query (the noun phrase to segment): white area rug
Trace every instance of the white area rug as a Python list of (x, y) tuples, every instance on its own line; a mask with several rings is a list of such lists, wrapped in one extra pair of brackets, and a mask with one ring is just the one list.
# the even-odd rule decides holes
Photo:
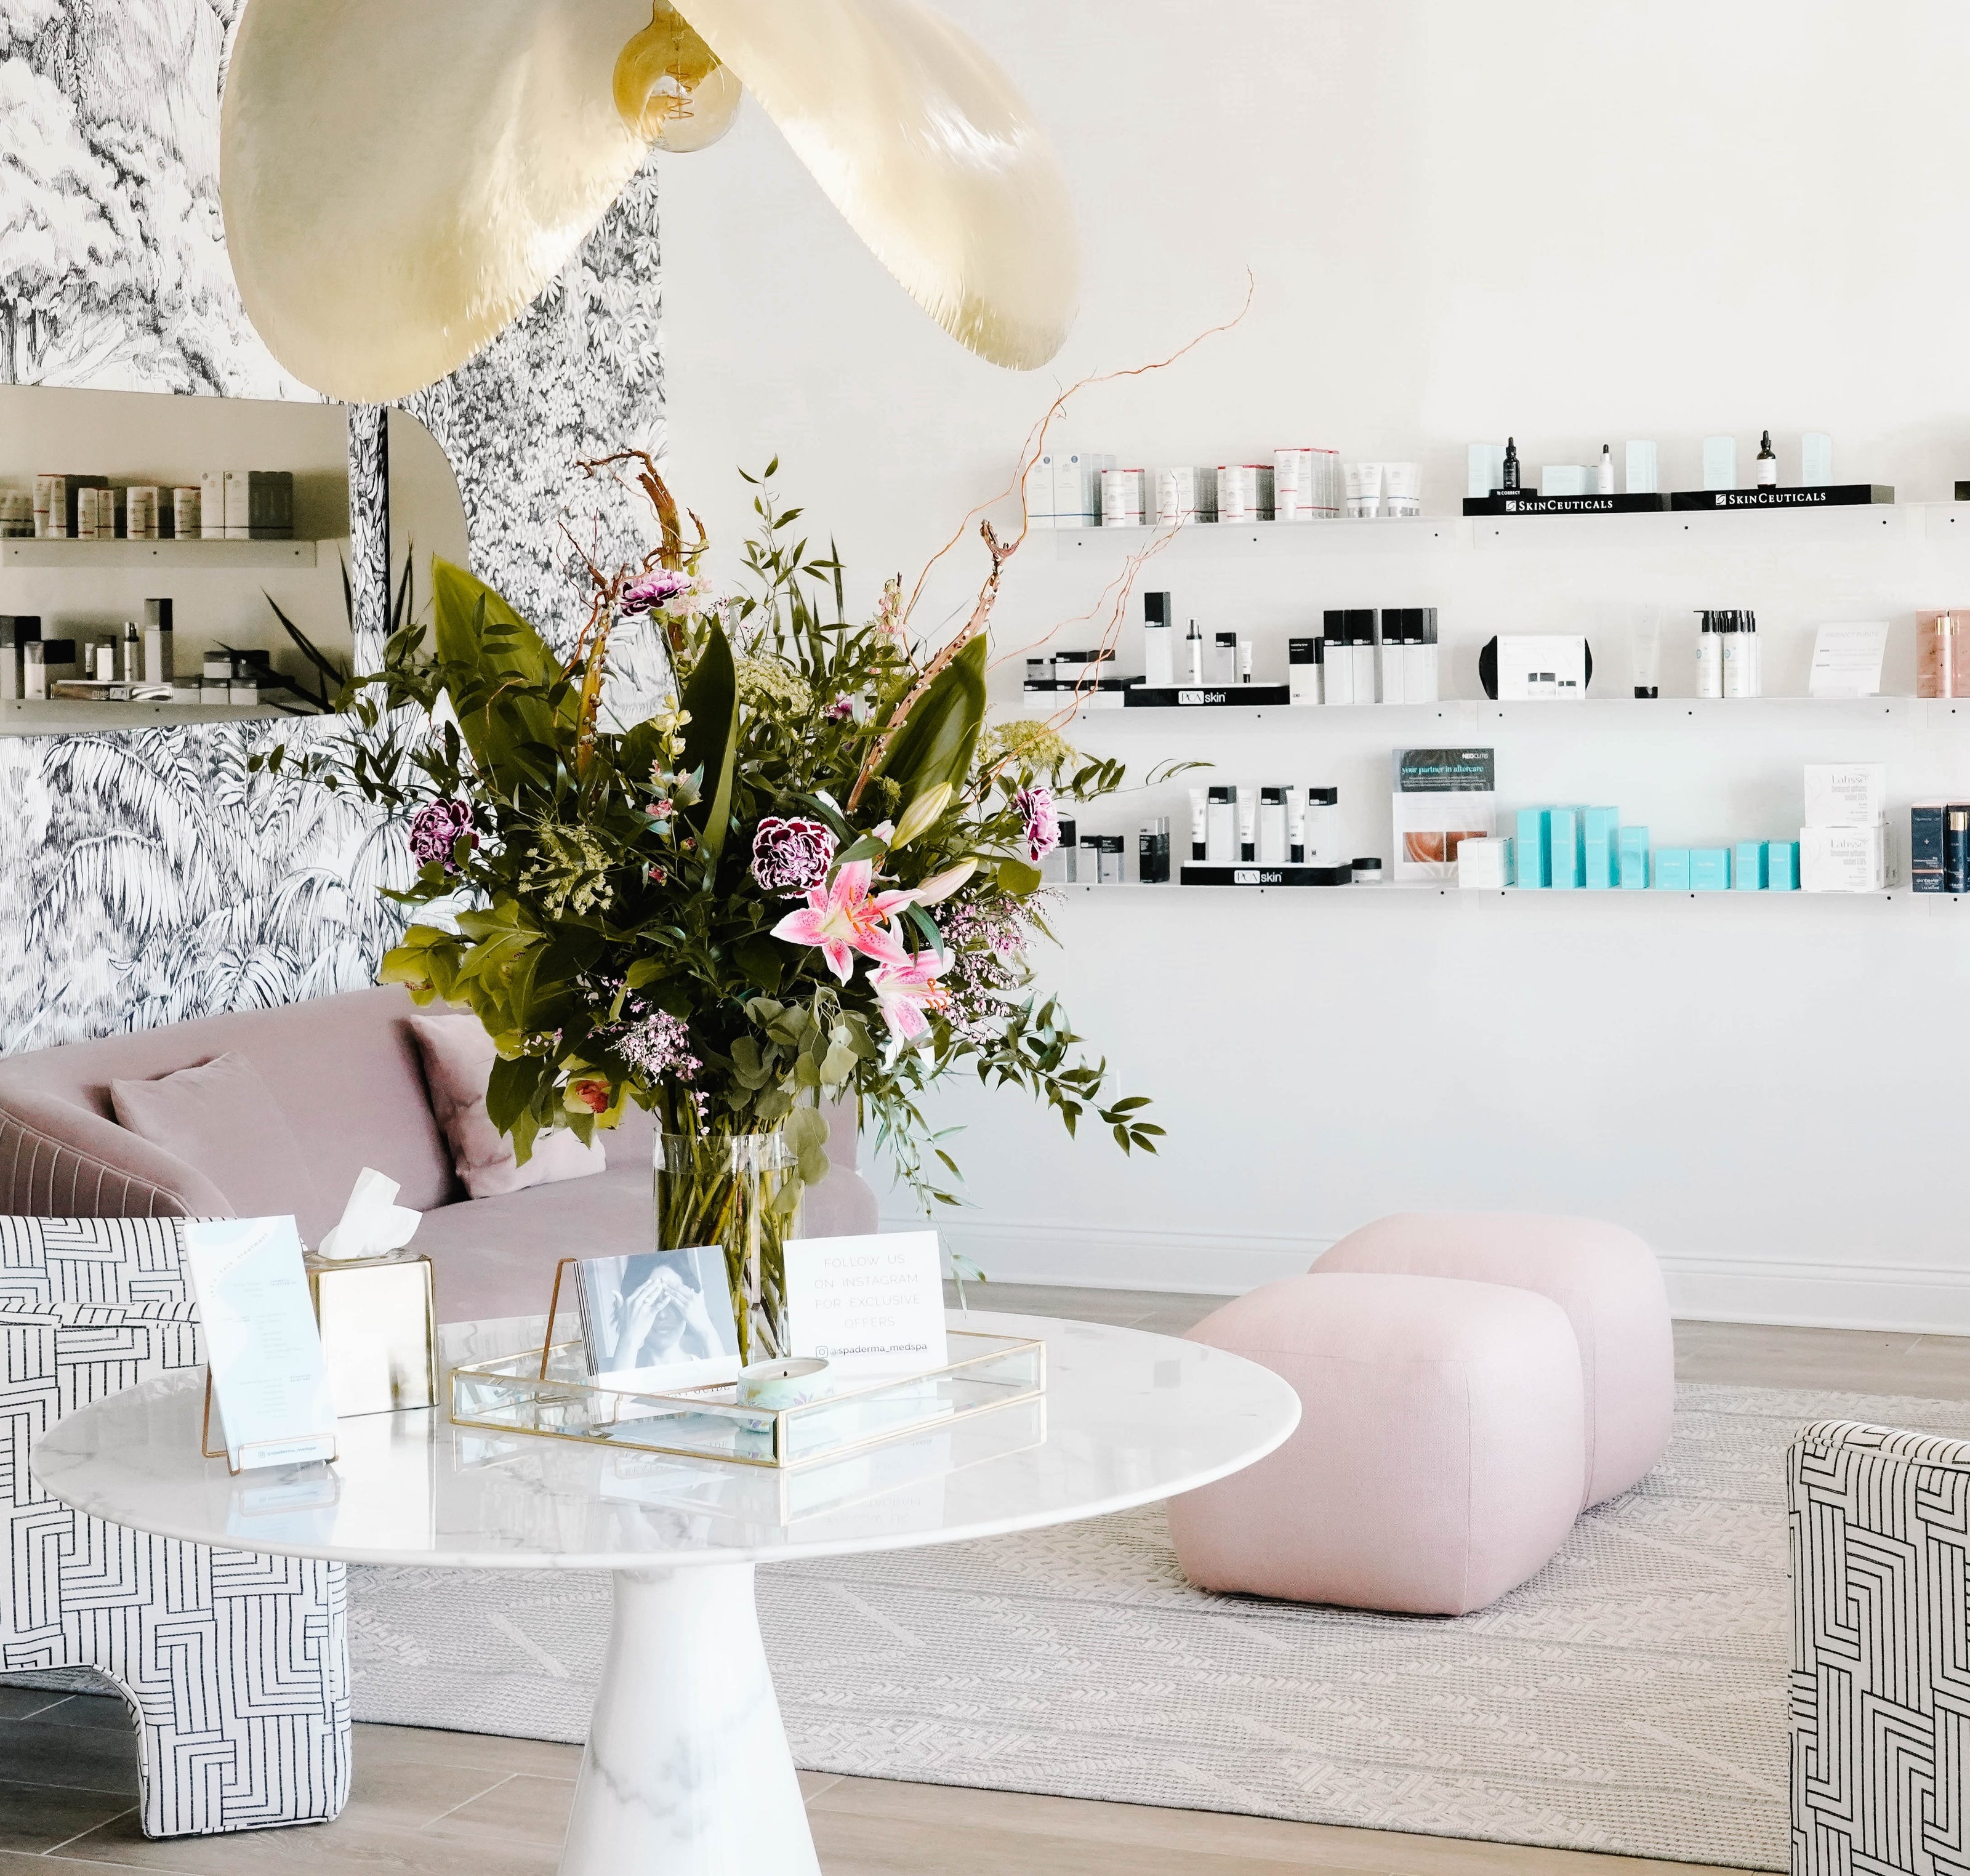
[[(761, 1616), (797, 1763), (818, 1771), (1071, 1796), (1777, 1870), (1787, 1864), (1785, 1746), (1788, 1622), (1783, 1451), (1799, 1425), (1830, 1416), (1970, 1434), (1970, 1404), (1799, 1390), (1683, 1386), (1671, 1451), (1642, 1486), (1585, 1517), (1547, 1569), (1487, 1611), (1460, 1619), (1393, 1617), (1206, 1595), (1185, 1583), (1167, 1546), (1160, 1508), (976, 1544), (778, 1567), (760, 1573)], [(609, 1611), (604, 1578), (362, 1569), (350, 1572), (356, 1718), (575, 1741), (584, 1736)]]

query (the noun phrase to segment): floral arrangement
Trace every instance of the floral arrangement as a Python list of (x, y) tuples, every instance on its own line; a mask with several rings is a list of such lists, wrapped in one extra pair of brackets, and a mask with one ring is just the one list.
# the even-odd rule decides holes
[[(987, 622), (1009, 547), (983, 528), (992, 567), (969, 623), (935, 652), (912, 642), (899, 580), (863, 623), (843, 617), (841, 564), (787, 538), (800, 511), (779, 508), (768, 470), (752, 483), (761, 531), (745, 549), (748, 591), (720, 595), (701, 570), (708, 542), (693, 516), (694, 540), (652, 461), (634, 451), (587, 470), (629, 462), (657, 515), (661, 544), (640, 562), (610, 571), (590, 564), (590, 616), (571, 655), (559, 658), (498, 594), (454, 566), (434, 564), (432, 631), (412, 623), (392, 635), (382, 668), (352, 687), (362, 730), (315, 762), (406, 820), (416, 879), (398, 898), (420, 915), (383, 962), (382, 978), (475, 1010), (499, 1048), (487, 1110), (524, 1159), (541, 1130), (564, 1127), (586, 1140), (638, 1104), (671, 1136), (782, 1134), (794, 1162), (788, 1190), (826, 1173), (824, 1101), (853, 1095), (898, 1172), (925, 1200), (954, 1203), (955, 1163), (922, 1111), (925, 1091), (955, 1071), (1026, 1091), (1053, 1107), (1069, 1132), (1092, 1110), (1123, 1150), (1155, 1149), (1143, 1098), (1110, 1097), (1105, 1062), (1086, 1058), (1056, 1001), (1031, 991), (1029, 951), (1046, 933), (1040, 864), (1060, 839), (1057, 804), (1110, 794), (1126, 779), (1120, 764), (1082, 758), (1043, 723), (985, 727)], [(603, 706), (630, 646), (659, 652), (671, 680), (660, 707), (626, 728)], [(734, 1276), (777, 1343), (777, 1279), (771, 1234), (736, 1255)], [(659, 1230), (706, 1230), (700, 1214)]]

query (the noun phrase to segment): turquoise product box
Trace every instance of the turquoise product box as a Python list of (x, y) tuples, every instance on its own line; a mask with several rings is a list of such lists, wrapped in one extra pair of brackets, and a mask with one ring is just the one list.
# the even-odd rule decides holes
[(1772, 891), (1794, 892), (1799, 891), (1799, 847), (1798, 842), (1768, 842), (1764, 844), (1767, 889)]
[(1653, 857), (1655, 887), (1660, 890), (1688, 890), (1691, 885), (1691, 854), (1689, 850), (1667, 848), (1656, 850)]
[(1766, 889), (1767, 879), (1764, 842), (1754, 840), (1737, 842), (1733, 850), (1731, 883), (1734, 890), (1755, 891)]
[(1614, 889), (1618, 883), (1617, 844), (1619, 826), (1618, 809), (1593, 806), (1582, 811), (1583, 880), (1588, 889)]
[(1555, 889), (1580, 889), (1584, 879), (1584, 853), (1582, 840), (1583, 810), (1572, 808), (1555, 807), (1549, 811), (1549, 885)]
[(1624, 889), (1647, 889), (1650, 884), (1650, 840), (1648, 827), (1631, 826), (1619, 828), (1617, 834), (1617, 853), (1620, 886)]
[(1722, 891), (1730, 889), (1731, 883), (1731, 855), (1729, 848), (1689, 849), (1689, 889), (1693, 891)]
[(1517, 813), (1515, 854), (1517, 884), (1522, 889), (1545, 888), (1549, 885), (1550, 811), (1544, 808), (1521, 808)]

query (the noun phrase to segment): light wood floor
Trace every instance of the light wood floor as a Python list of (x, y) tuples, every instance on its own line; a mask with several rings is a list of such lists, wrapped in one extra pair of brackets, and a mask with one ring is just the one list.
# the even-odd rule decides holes
[[(343, 1816), (332, 1826), (151, 1842), (135, 1827), (135, 1773), (125, 1715), (119, 1702), (0, 1687), (0, 1876), (27, 1876), (36, 1862), (83, 1872), (147, 1869), (215, 1876), (551, 1876), (580, 1757), (574, 1747), (411, 1728), (358, 1727), (354, 1793)], [(1690, 1866), (1221, 1815), (803, 1774), (824, 1876), (1266, 1876), (1300, 1871), (1406, 1876), (1691, 1876)], [(1970, 1399), (1970, 1339), (1692, 1322), (1677, 1325), (1678, 1371), (1683, 1379)], [(993, 1284), (972, 1288), (973, 1306), (1079, 1317), (1178, 1333), (1217, 1305), (1217, 1298)]]

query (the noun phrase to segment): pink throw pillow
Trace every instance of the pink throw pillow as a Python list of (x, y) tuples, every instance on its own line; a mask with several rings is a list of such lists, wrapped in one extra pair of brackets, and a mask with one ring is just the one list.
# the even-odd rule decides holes
[(211, 1179), (240, 1217), (318, 1217), (323, 1211), (319, 1189), (298, 1140), (262, 1077), (245, 1056), (229, 1051), (205, 1063), (148, 1081), (119, 1080), (111, 1083), (111, 1101), (119, 1123)]
[(473, 1199), (505, 1195), (527, 1188), (600, 1173), (606, 1166), (602, 1142), (585, 1146), (571, 1132), (558, 1129), (538, 1135), (526, 1165), (517, 1165), (512, 1140), (496, 1130), (486, 1112), (488, 1085), (497, 1054), (492, 1040), (476, 1016), (408, 1018), (423, 1060), (434, 1116), (450, 1147), (457, 1175)]

